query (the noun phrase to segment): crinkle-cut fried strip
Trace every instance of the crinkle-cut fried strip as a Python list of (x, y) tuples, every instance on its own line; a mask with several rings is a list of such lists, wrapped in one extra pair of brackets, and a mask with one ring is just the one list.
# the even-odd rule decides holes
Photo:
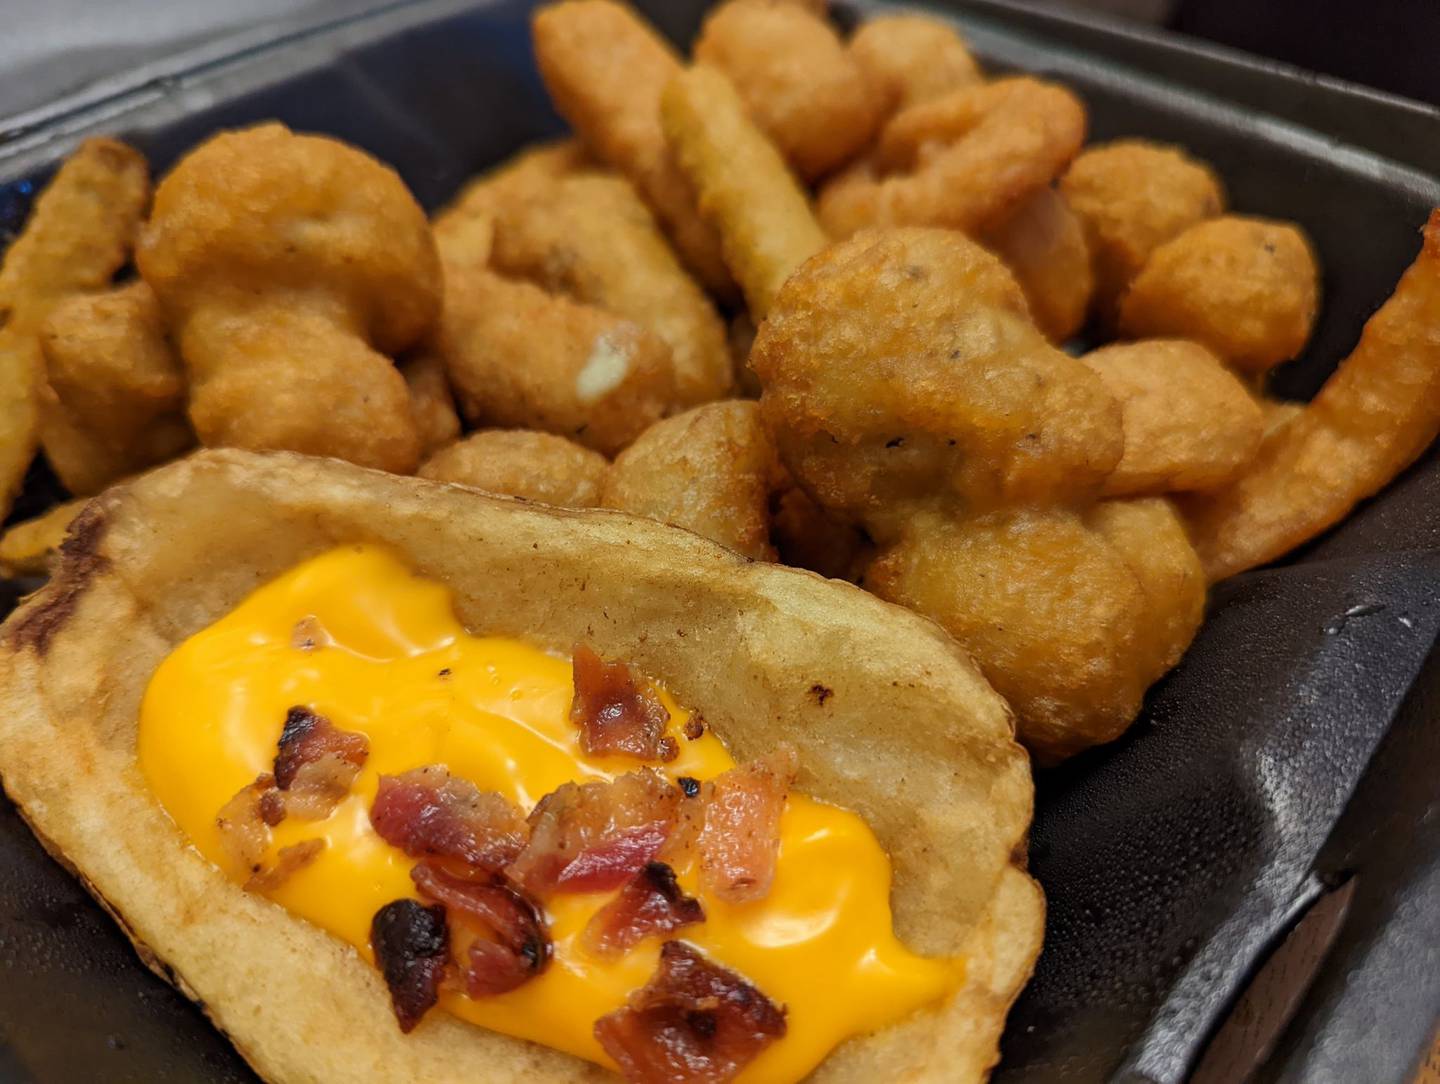
[(1001, 257), (1023, 288), (1034, 323), (1052, 342), (1062, 343), (1078, 332), (1085, 322), (1094, 290), (1091, 256), (1081, 221), (1054, 187), (1044, 187), (1025, 200), (1001, 225), (978, 238)]
[(24, 230), (6, 250), (0, 269), (0, 510), (6, 509), (18, 490), (35, 449), (40, 418), (37, 393), (45, 370), (36, 334), (55, 303), (71, 293), (103, 289), (125, 261), (151, 196), (145, 158), (129, 146), (108, 138), (87, 140), (62, 166), (37, 201)]
[(724, 72), (743, 101), (746, 111), (801, 177), (811, 182), (851, 160), (869, 143), (881, 116), (878, 102), (864, 70), (823, 17), (787, 0), (728, 0), (711, 11), (692, 50), (696, 63)]
[(537, 10), (531, 29), (538, 68), (556, 107), (592, 152), (628, 177), (658, 217), (685, 262), (711, 291), (723, 296), (733, 296), (734, 285), (724, 265), (718, 238), (697, 212), (692, 192), (673, 162), (660, 127), (659, 102), (666, 84), (681, 70), (681, 62), (669, 45), (630, 8), (612, 0), (567, 0)]
[(145, 283), (137, 281), (110, 291), (74, 295), (56, 304), (41, 328), (40, 339), (50, 391), (42, 400), (43, 432), (46, 455), (65, 487), (75, 494), (92, 495), (118, 479), (168, 459), (194, 445), (195, 437), (184, 414), (185, 382), (183, 366), (167, 336), (164, 320), (154, 293)]
[(963, 39), (950, 25), (927, 15), (903, 13), (879, 16), (866, 20), (850, 39), (849, 50), (868, 75), (886, 117), (896, 110), (981, 82), (983, 75)]
[(1022, 75), (958, 90), (907, 108), (885, 125), (876, 154), (839, 174), (822, 189), (818, 205), (820, 221), (833, 236), (846, 237), (867, 226), (904, 225), (936, 225), (974, 233), (998, 226), (1028, 196), (1056, 179), (1076, 155), (1085, 139), (1086, 117), (1083, 105), (1069, 89)]
[(479, 431), (443, 449), (422, 464), (418, 476), (439, 481), (470, 486), (494, 494), (517, 497), (559, 507), (582, 508), (598, 506), (610, 465), (604, 456), (563, 437), (533, 430), (495, 430)]
[(1343, 519), (1358, 502), (1375, 494), (1422, 453), (1440, 430), (1440, 211), (1435, 210), (1424, 229), (1422, 250), (1384, 305), (1367, 322), (1358, 344), (1303, 412), (1270, 431), (1247, 472), (1227, 489), (1187, 500), (1183, 507), (1193, 541), (1212, 582), (1271, 561)]
[(474, 425), (542, 430), (564, 436), (603, 454), (613, 455), (675, 407), (674, 370), (669, 348), (653, 333), (631, 321), (479, 268), (446, 264), (445, 307), (433, 346), (443, 359), (464, 416)]
[(826, 245), (829, 240), (811, 210), (809, 202), (775, 147), (749, 118), (732, 86), (720, 72), (698, 66), (679, 75), (668, 85), (661, 103), (664, 128), (679, 166), (696, 190), (701, 212), (718, 231), (726, 262), (742, 287), (752, 320), (757, 324), (766, 317), (782, 284), (799, 265)]
[(468, 182), (447, 206), (432, 216), (432, 229), (444, 262), (479, 267), (487, 266), (491, 258), (495, 217), (511, 199), (524, 198), (552, 180), (585, 170), (594, 164), (583, 146), (574, 138), (542, 143), (526, 148), (499, 165)]
[(761, 420), (757, 402), (734, 400), (708, 404), (656, 423), (616, 458), (606, 477), (602, 505), (648, 517), (695, 532), (756, 560), (774, 560), (775, 554), (770, 544), (769, 498), (778, 478), (778, 461), (774, 446)]
[(553, 293), (559, 293), (629, 320), (652, 332), (669, 346), (673, 360), (677, 401), (687, 407), (725, 397), (733, 388), (733, 372), (724, 325), (712, 302), (683, 268), (643, 202), (625, 178), (591, 173), (531, 184), (526, 192), (499, 201), (491, 265), (503, 274), (532, 281)]

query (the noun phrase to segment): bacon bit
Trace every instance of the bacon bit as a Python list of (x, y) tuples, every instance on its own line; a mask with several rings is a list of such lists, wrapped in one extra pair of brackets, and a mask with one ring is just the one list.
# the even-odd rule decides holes
[(279, 887), (291, 876), (314, 861), (325, 848), (325, 840), (316, 838), (307, 840), (281, 848), (272, 867), (253, 873), (244, 884), (244, 890), (254, 892), (269, 892)]
[(273, 827), (282, 822), (286, 815), (286, 809), (285, 800), (278, 790), (270, 786), (261, 795), (259, 801), (259, 813), (266, 825)]
[(428, 765), (397, 776), (381, 776), (369, 817), (378, 835), (412, 857), (435, 856), (457, 859), (485, 872), (499, 872), (522, 851), (527, 835), (527, 826), (519, 810), (495, 792), (482, 792), (467, 780), (452, 778), (444, 765)]
[(537, 907), (529, 898), (498, 876), (484, 882), (471, 881), (450, 872), (429, 860), (423, 860), (410, 873), (422, 896), (445, 905), (448, 914), (490, 936), (478, 936), (469, 944), (465, 983), (469, 997), (491, 996), (511, 991), (542, 972), (550, 961), (553, 949), (549, 931)]
[(685, 723), (682, 731), (687, 740), (694, 741), (703, 736), (706, 725), (702, 716), (698, 713), (692, 713)]
[(703, 922), (705, 918), (703, 907), (697, 900), (684, 894), (678, 884), (674, 870), (663, 862), (649, 862), (616, 897), (596, 912), (585, 928), (582, 939), (591, 952), (601, 956), (619, 956), (648, 937), (670, 933), (687, 925)]
[(619, 888), (658, 854), (675, 822), (679, 794), (664, 778), (649, 768), (625, 774), (610, 782), (566, 783), (537, 803), (529, 818), (530, 841), (506, 872), (530, 893), (541, 898), (554, 891), (588, 892)]
[(701, 785), (698, 779), (690, 776), (682, 776), (677, 778), (676, 782), (683, 794), (687, 798), (696, 798), (700, 793)]
[(624, 755), (643, 760), (670, 761), (678, 754), (677, 742), (663, 733), (670, 714), (653, 692), (638, 685), (623, 661), (605, 662), (588, 645), (578, 644), (573, 653), (573, 677), (575, 690), (571, 710), (571, 721), (580, 729), (581, 747), (587, 755)]
[(260, 872), (262, 858), (270, 842), (270, 831), (263, 812), (265, 795), (273, 792), (273, 777), (263, 774), (241, 789), (220, 808), (216, 820), (222, 845), (235, 865), (253, 874)]
[(732, 768), (704, 786), (704, 823), (698, 838), (702, 884), (707, 890), (726, 902), (739, 903), (763, 898), (771, 888), (779, 847), (779, 827), (788, 789), (796, 770), (796, 755), (792, 748), (784, 744), (774, 753), (751, 764)]
[(286, 795), (285, 808), (289, 814), (307, 820), (323, 819), (344, 799), (368, 756), (368, 740), (365, 735), (336, 728), (327, 718), (303, 706), (289, 708), (273, 766), (276, 785)]
[(632, 994), (627, 1006), (596, 1021), (594, 1035), (631, 1084), (725, 1084), (786, 1031), (785, 1012), (739, 975), (712, 963), (685, 942), (671, 941), (662, 945), (658, 969), (646, 987)]
[[(678, 805), (676, 823), (658, 857), (663, 861), (675, 867), (682, 867), (689, 864), (705, 820), (705, 785), (691, 777), (683, 777), (678, 782), (683, 796)], [(686, 778), (692, 783), (693, 787), (685, 785)]]
[(296, 623), (292, 630), (291, 643), (295, 649), (308, 652), (319, 648), (329, 646), (333, 643), (333, 639), (315, 615), (307, 615)]
[(373, 917), (370, 935), (372, 948), (390, 993), (393, 1010), (402, 1032), (410, 1032), (437, 1000), (440, 984), (449, 963), (449, 934), (444, 906), (436, 905), (427, 907), (412, 899), (398, 899), (381, 907)]

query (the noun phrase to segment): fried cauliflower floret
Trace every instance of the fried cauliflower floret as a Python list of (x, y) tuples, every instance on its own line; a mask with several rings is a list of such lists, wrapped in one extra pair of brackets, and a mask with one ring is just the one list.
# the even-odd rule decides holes
[(1107, 496), (1213, 489), (1235, 478), (1256, 454), (1264, 428), (1263, 412), (1243, 384), (1210, 352), (1193, 341), (1156, 339), (1110, 345), (1084, 355), (1081, 360), (1094, 370), (1121, 406), (1125, 439), (1124, 456), (1104, 484)]
[(1138, 140), (1124, 140), (1091, 146), (1077, 156), (1061, 180), (1059, 189), (1083, 223), (1094, 259), (1097, 306), (1103, 321), (1113, 328), (1121, 297), (1154, 249), (1196, 223), (1220, 214), (1226, 206), (1222, 182), (1209, 166), (1190, 157), (1180, 148)]
[(683, 268), (649, 212), (628, 181), (620, 177), (593, 173), (530, 182), (523, 192), (512, 192), (501, 200), (496, 214), (492, 266), (504, 274), (531, 280), (546, 289), (605, 310), (647, 328), (668, 345), (673, 359), (677, 400), (683, 405), (696, 405), (724, 397), (732, 391), (733, 378), (724, 325), (709, 298)]
[(806, 181), (822, 177), (858, 154), (870, 141), (881, 113), (865, 72), (825, 19), (788, 0), (729, 0), (708, 15), (694, 48), (695, 61), (719, 70), (730, 79), (758, 126), (772, 139), (793, 169)]
[(950, 230), (911, 228), (866, 233), (818, 254), (785, 284), (751, 351), (751, 363), (765, 387), (760, 406), (786, 465), (798, 482), (832, 514), (864, 525), (879, 538), (892, 534), (913, 505), (947, 500), (967, 508), (989, 508), (1024, 501), (1082, 500), (1093, 496), (1123, 454), (1120, 409), (1092, 372), (1048, 344), (1029, 321), (1023, 293), (1003, 264), (982, 246)]
[(548, 292), (531, 283), (511, 280), (486, 270), (446, 264), (445, 307), (432, 347), (442, 359), (464, 416), (472, 425), (540, 430), (565, 436), (606, 455), (617, 453), (653, 423), (675, 409), (674, 370), (669, 348), (654, 334), (634, 322)]
[(432, 353), (423, 353), (402, 364), (401, 371), (408, 386), (413, 414), (422, 445), (422, 455), (427, 456), (454, 441), (460, 435), (461, 425), (442, 359)]
[(603, 506), (646, 516), (690, 530), (753, 559), (774, 560), (774, 553), (769, 541), (769, 497), (777, 477), (776, 453), (754, 402), (735, 400), (704, 405), (654, 425), (615, 459), (604, 489)]
[(40, 338), (50, 388), (61, 411), (51, 420), (73, 430), (70, 441), (54, 440), (46, 452), (69, 491), (78, 495), (94, 494), (115, 480), (177, 455), (195, 442), (184, 413), (185, 383), (183, 366), (170, 345), (155, 296), (146, 283), (137, 282), (109, 292), (75, 295), (56, 305), (42, 327)]
[(1310, 337), (1319, 306), (1319, 272), (1314, 252), (1305, 234), (1296, 225), (1228, 214), (1194, 225), (1154, 250), (1124, 296), (1120, 312), (1120, 330), (1129, 337), (1179, 337), (1198, 341), (1242, 372), (1257, 374), (1298, 355)]
[(326, 455), (401, 473), (414, 471), (421, 449), (405, 381), (389, 357), (416, 342), (433, 325), (440, 303), (440, 267), (427, 219), (397, 174), (368, 155), (331, 138), (294, 134), (278, 123), (216, 135), (183, 158), (157, 189), (152, 215), (137, 250), (137, 264), (173, 327), (189, 378), (189, 416), (202, 443)]
[(964, 40), (952, 27), (938, 19), (920, 14), (892, 14), (867, 19), (849, 40), (850, 53), (865, 71), (887, 117), (895, 111), (942, 95), (950, 91), (976, 85), (984, 79), (981, 71)]
[(601, 455), (560, 436), (528, 430), (489, 430), (475, 433), (431, 456), (418, 470), (420, 477), (470, 486), (494, 494), (512, 496), (561, 507), (584, 508), (598, 506), (609, 462)]

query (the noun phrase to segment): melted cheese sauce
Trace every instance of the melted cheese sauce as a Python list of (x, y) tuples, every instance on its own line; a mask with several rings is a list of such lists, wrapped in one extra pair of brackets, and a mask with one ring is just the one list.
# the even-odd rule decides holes
[[(180, 645), (156, 670), (141, 705), (139, 760), (152, 791), (199, 851), (241, 883), (248, 872), (234, 867), (220, 841), (215, 815), (231, 795), (271, 768), (287, 709), (302, 704), (369, 738), (371, 752), (350, 796), (323, 822), (288, 818), (274, 829), (271, 850), (318, 836), (328, 843), (318, 858), (269, 894), (275, 902), (347, 941), (372, 963), (368, 932), (373, 914), (388, 901), (416, 894), (408, 873), (414, 861), (376, 836), (367, 817), (379, 777), (435, 762), (529, 810), (539, 798), (566, 781), (610, 778), (640, 766), (629, 758), (584, 756), (568, 714), (573, 691), (569, 661), (515, 640), (471, 635), (457, 622), (447, 588), (416, 576), (383, 549), (354, 545), (314, 558), (253, 593), (236, 610)], [(742, 976), (787, 1011), (787, 1035), (764, 1051), (739, 1077), (740, 1081), (782, 1084), (802, 1078), (845, 1038), (877, 1029), (951, 993), (963, 979), (963, 962), (918, 957), (892, 934), (889, 860), (864, 822), (851, 812), (792, 793), (782, 818), (779, 861), (773, 888), (764, 900), (733, 906), (701, 894), (695, 868), (676, 869), (681, 885), (704, 904), (707, 920), (675, 934)], [(659, 939), (646, 941), (617, 961), (595, 959), (579, 945), (587, 919), (614, 893), (555, 895), (546, 906), (556, 951), (547, 971), (513, 992), (479, 1001), (447, 993), (440, 1006), (478, 1025), (544, 1044), (614, 1068), (592, 1035), (592, 1025), (649, 980), (658, 962)], [(661, 691), (681, 755), (661, 769), (669, 776), (714, 777), (734, 762), (711, 732), (692, 742), (680, 733), (688, 713)], [(294, 629), (302, 620), (326, 634), (312, 650), (297, 646)]]

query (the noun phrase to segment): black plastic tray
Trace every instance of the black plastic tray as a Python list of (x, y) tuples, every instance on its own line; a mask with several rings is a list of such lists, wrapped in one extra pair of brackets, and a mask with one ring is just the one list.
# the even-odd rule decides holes
[[(1034, 980), (1013, 1011), (998, 1081), (1183, 1081), (1254, 970), (1312, 904), (1343, 882), (1345, 911), (1331, 950), (1259, 1076), (1267, 1081), (1406, 1081), (1430, 1044), (1440, 1007), (1440, 756), (1440, 662), (1433, 657), (1440, 614), (1440, 460), (1432, 453), (1381, 499), (1285, 566), (1242, 576), (1214, 592), (1211, 617), (1182, 666), (1152, 693), (1145, 717), (1124, 739), (1042, 778), (1030, 856), (1051, 902), (1047, 943)], [(1402, 100), (1092, 18), (1039, 12), (991, 0), (952, 5), (953, 12), (989, 64), (1051, 73), (1076, 87), (1089, 104), (1096, 138), (1130, 134), (1181, 142), (1220, 168), (1238, 210), (1298, 219), (1316, 240), (1325, 269), (1325, 312), (1310, 350), (1280, 376), (1282, 388), (1303, 395), (1319, 385), (1414, 255), (1426, 211), (1440, 201), (1440, 113)], [(159, 170), (216, 128), (270, 117), (351, 140), (394, 164), (428, 206), (445, 199), (464, 177), (529, 140), (560, 131), (531, 65), (525, 0), (422, 0), (321, 27), (277, 26), (161, 62), (0, 126), (0, 229), (20, 222), (35, 187), (82, 135), (111, 131), (136, 141)], [(61, 868), (47, 858), (8, 805), (0, 805), (0, 1079), (12, 1081), (253, 1081), (253, 1076), (195, 1009), (145, 970), (110, 922)], [(689, 40), (705, 6), (700, 0), (653, 0), (640, 4), (678, 40)], [(26, 492), (30, 509), (54, 499), (53, 481), (37, 470)]]

